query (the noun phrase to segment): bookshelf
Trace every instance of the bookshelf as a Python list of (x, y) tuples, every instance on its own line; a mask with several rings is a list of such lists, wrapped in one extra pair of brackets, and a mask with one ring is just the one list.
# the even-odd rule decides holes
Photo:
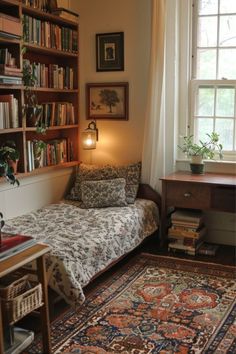
[[(18, 177), (32, 175), (50, 170), (74, 166), (78, 163), (79, 103), (79, 54), (78, 42), (79, 24), (33, 7), (26, 5), (24, 1), (10, 0), (0, 0), (0, 16), (9, 20), (13, 17), (17, 27), (20, 22), (20, 33), (7, 33), (0, 26), (0, 49), (6, 57), (5, 49), (7, 48), (15, 64), (15, 71), (22, 73), (25, 61), (34, 68), (38, 68), (33, 72), (37, 78), (37, 82), (33, 89), (37, 103), (44, 113), (41, 118), (45, 126), (45, 114), (47, 114), (46, 121), (46, 130), (44, 134), (39, 134), (36, 130), (35, 122), (31, 121), (32, 117), (24, 113), (24, 105), (27, 101), (26, 96), (27, 88), (24, 84), (22, 74), (18, 76), (17, 83), (13, 82), (9, 84), (1, 81), (1, 71), (0, 75), (0, 147), (8, 140), (14, 141), (20, 154), (17, 170)], [(7, 123), (2, 122), (8, 114), (12, 117), (11, 113), (6, 113), (10, 106), (1, 103), (1, 96), (12, 97), (17, 100), (18, 122), (13, 124), (10, 117)], [(32, 168), (32, 161), (35, 157), (34, 146), (28, 142), (34, 142), (39, 140), (43, 141), (45, 145), (41, 158), (40, 168)], [(61, 154), (63, 158), (57, 159)]]

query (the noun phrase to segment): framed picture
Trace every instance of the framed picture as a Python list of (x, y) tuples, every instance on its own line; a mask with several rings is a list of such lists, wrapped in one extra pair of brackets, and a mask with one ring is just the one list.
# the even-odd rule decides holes
[(114, 33), (106, 33), (96, 34), (96, 67), (97, 71), (124, 71), (124, 32), (116, 32)]
[(90, 83), (86, 84), (86, 101), (87, 115), (87, 119), (109, 119), (128, 120), (128, 91), (129, 87), (128, 82), (119, 82), (117, 83)]

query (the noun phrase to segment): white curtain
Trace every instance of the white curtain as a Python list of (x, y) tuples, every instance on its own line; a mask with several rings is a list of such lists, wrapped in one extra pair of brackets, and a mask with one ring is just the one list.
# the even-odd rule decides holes
[(177, 129), (178, 103), (178, 16), (179, 18), (178, 4), (179, 0), (152, 0), (152, 31), (149, 78), (147, 107), (146, 111), (143, 153), (142, 160), (142, 182), (147, 183), (155, 189), (160, 191), (161, 185), (159, 178), (174, 170), (176, 133)]

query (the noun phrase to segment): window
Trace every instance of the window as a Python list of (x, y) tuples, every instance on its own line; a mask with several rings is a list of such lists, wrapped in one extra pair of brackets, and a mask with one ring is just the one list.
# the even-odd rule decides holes
[(193, 10), (193, 58), (191, 88), (192, 105), (191, 114), (192, 120), (191, 129), (197, 141), (200, 139), (204, 140), (206, 133), (216, 132), (220, 134), (220, 142), (224, 148), (224, 153), (233, 156), (236, 152), (236, 0), (195, 0)]

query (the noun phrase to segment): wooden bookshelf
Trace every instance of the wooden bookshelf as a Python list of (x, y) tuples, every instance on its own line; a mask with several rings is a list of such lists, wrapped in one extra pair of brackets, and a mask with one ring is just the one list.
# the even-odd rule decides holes
[[(61, 124), (50, 126), (50, 123), (45, 134), (38, 134), (35, 127), (28, 121), (29, 118), (23, 112), (26, 88), (23, 81), (22, 85), (0, 83), (0, 95), (13, 95), (18, 101), (18, 107), (19, 127), (11, 127), (7, 126), (0, 130), (0, 146), (9, 139), (14, 141), (20, 153), (20, 158), (17, 171), (20, 178), (24, 176), (33, 175), (37, 173), (41, 173), (60, 168), (64, 168), (74, 166), (78, 163), (79, 157), (78, 153), (79, 115), (79, 72), (78, 68), (79, 62), (78, 54), (79, 50), (78, 40), (79, 28), (78, 23), (70, 21), (60, 17), (23, 4), (23, 1), (9, 0), (0, 0), (0, 12), (9, 16), (20, 19), (22, 28), (22, 38), (13, 38), (0, 35), (0, 49), (8, 48), (9, 52), (14, 56), (18, 68), (23, 69), (23, 61), (27, 60), (31, 63), (39, 63), (45, 67), (57, 66), (65, 71), (65, 65), (73, 70), (73, 88), (62, 87), (64, 88), (39, 86), (32, 88), (35, 93), (38, 105), (54, 103), (71, 103), (74, 114), (73, 124)], [(77, 50), (61, 50), (40, 45), (25, 40), (24, 31), (27, 29), (22, 20), (25, 15), (35, 19), (41, 24), (46, 21), (50, 23), (57, 28), (64, 29), (68, 32), (75, 34)], [(67, 146), (65, 150), (68, 159), (63, 163), (53, 163), (30, 171), (29, 164), (29, 145), (28, 141), (39, 140), (43, 141), (48, 145), (53, 140), (57, 141), (65, 139)], [(63, 85), (70, 80), (65, 81), (63, 77)], [(58, 37), (61, 42), (63, 37)], [(22, 51), (25, 46), (26, 50)], [(73, 40), (69, 37), (69, 41)], [(66, 112), (67, 117), (69, 112)], [(73, 161), (70, 160), (73, 156)], [(44, 34), (40, 33), (40, 36)]]

